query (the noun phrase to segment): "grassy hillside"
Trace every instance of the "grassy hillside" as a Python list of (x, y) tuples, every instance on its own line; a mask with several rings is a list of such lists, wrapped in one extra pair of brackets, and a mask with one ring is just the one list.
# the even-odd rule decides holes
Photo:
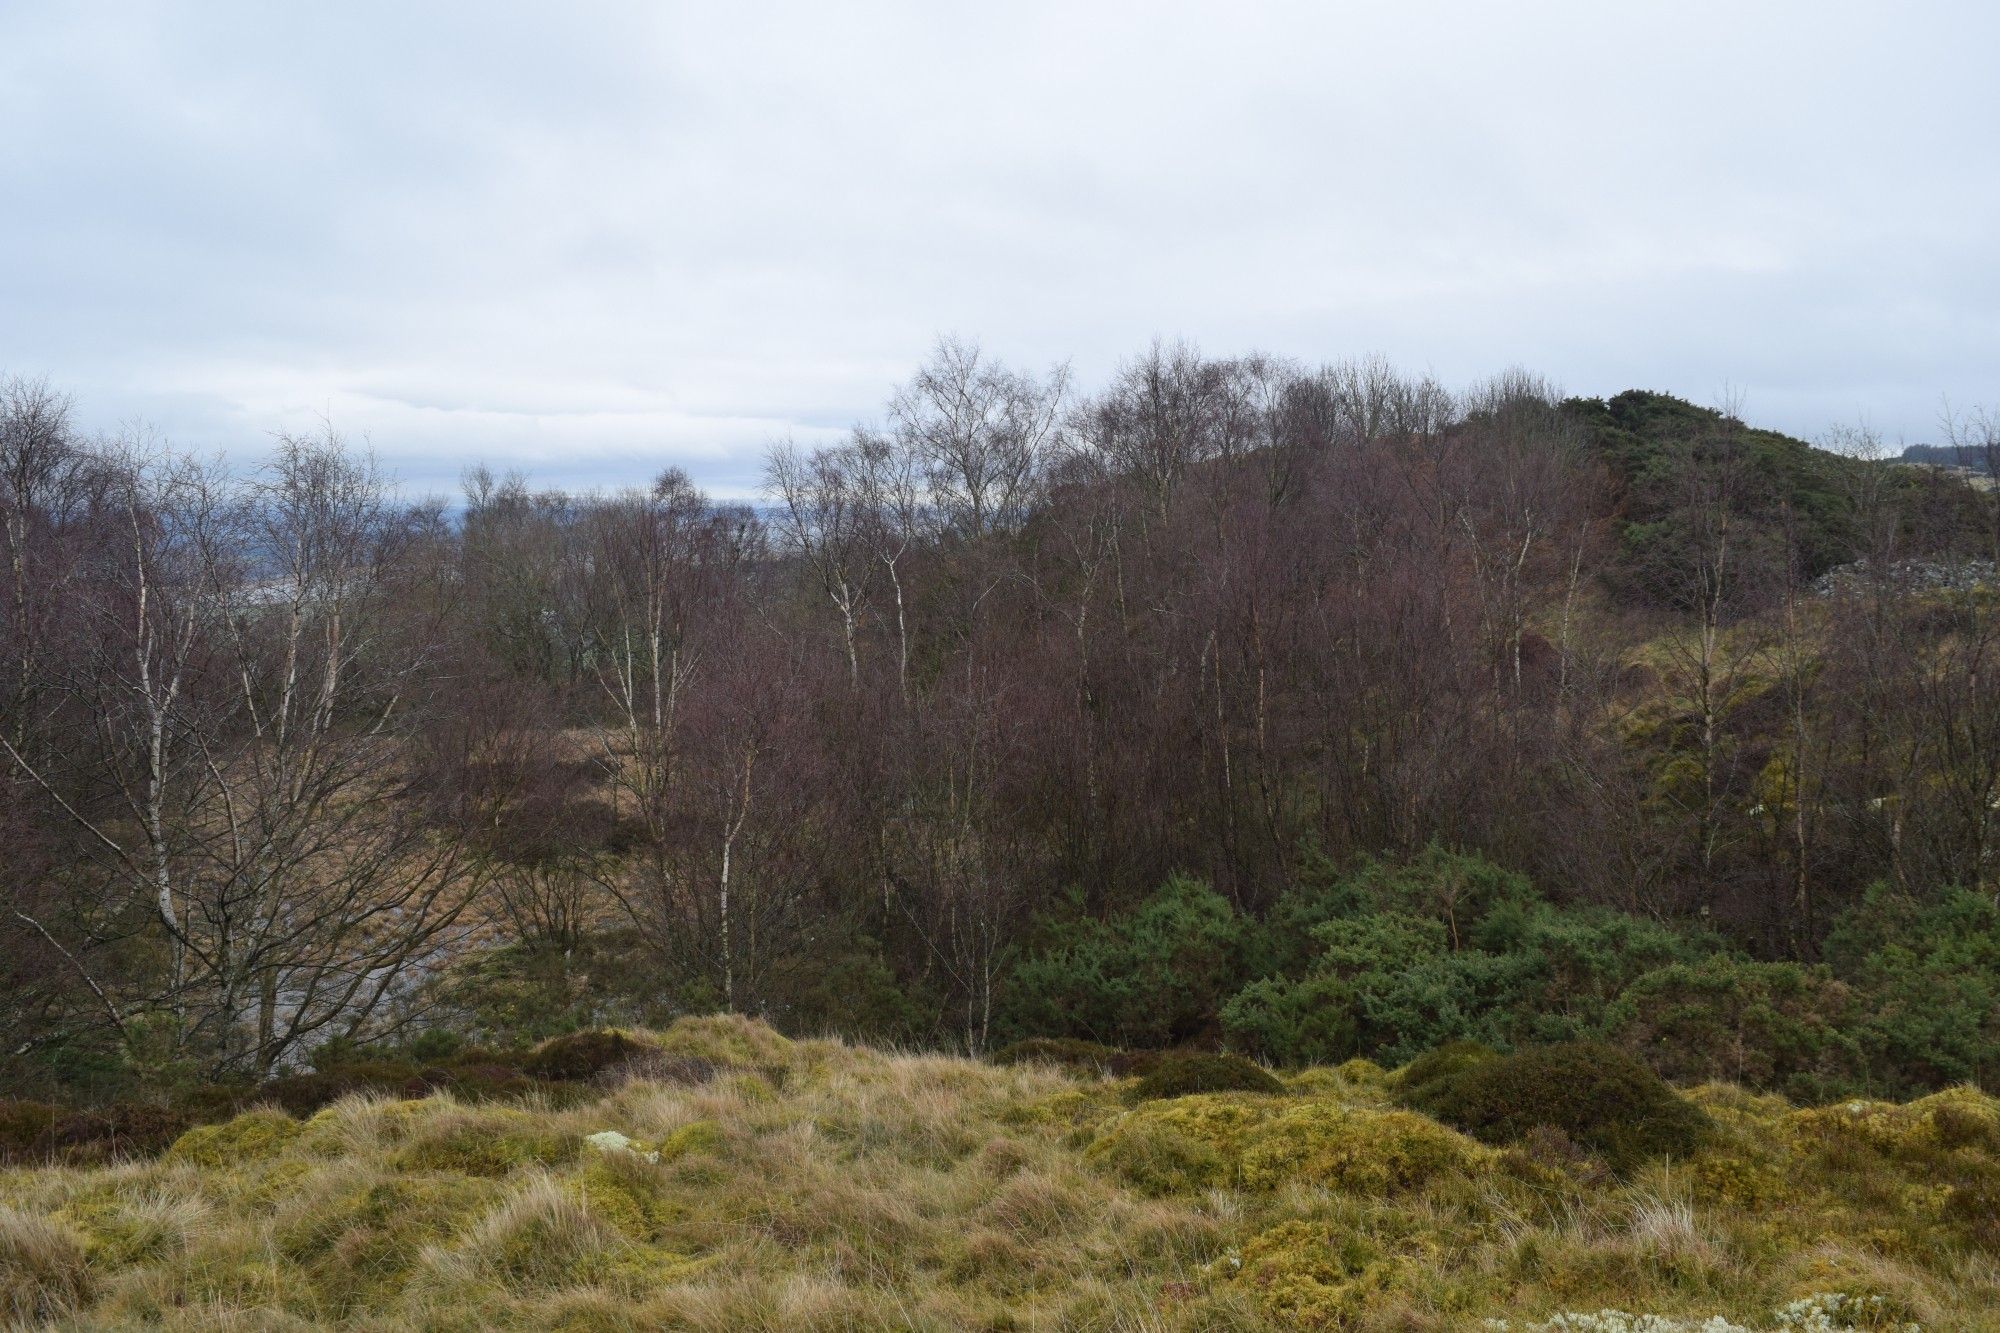
[[(1546, 1048), (1535, 1065), (1456, 1047), (1389, 1074), (1365, 1062), (1268, 1078), (1219, 1056), (1114, 1078), (1080, 1042), (1040, 1052), (1071, 1063), (996, 1064), (787, 1039), (753, 1022), (716, 1018), (677, 1023), (626, 1064), (590, 1081), (486, 1102), (350, 1096), (301, 1121), (266, 1108), (189, 1132), (159, 1158), (98, 1167), (27, 1166), (0, 1173), (0, 1311), (72, 1327), (743, 1329), (1458, 1329), (1504, 1318), (1512, 1328), (2000, 1328), (2000, 1101), (1961, 1088), (1906, 1105), (1854, 1102), (1807, 1110), (1715, 1085), (1673, 1096), (1578, 1048)], [(1664, 1323), (1550, 1319), (1612, 1308), (1663, 1316)], [(1237, 1082), (1267, 1089), (1147, 1097)], [(1473, 1138), (1409, 1108), (1420, 1104), (1475, 1131)]]

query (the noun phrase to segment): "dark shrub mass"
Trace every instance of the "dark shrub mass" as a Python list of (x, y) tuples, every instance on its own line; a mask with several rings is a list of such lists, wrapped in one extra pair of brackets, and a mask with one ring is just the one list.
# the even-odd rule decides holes
[(1559, 1130), (1573, 1142), (1604, 1157), (1615, 1169), (1624, 1170), (1652, 1157), (1688, 1155), (1706, 1137), (1708, 1118), (1631, 1054), (1602, 1043), (1570, 1042), (1525, 1049), (1509, 1055), (1473, 1061), (1426, 1084), (1423, 1111), (1489, 1143), (1516, 1143), (1538, 1128)]
[(525, 1062), (524, 1071), (531, 1076), (558, 1082), (581, 1082), (592, 1081), (650, 1051), (652, 1047), (620, 1032), (592, 1030), (557, 1037), (543, 1044)]
[(1430, 1113), (1434, 1102), (1447, 1086), (1471, 1068), (1499, 1058), (1492, 1049), (1478, 1042), (1461, 1040), (1449, 1042), (1415, 1058), (1397, 1074), (1397, 1094), (1405, 1105)]
[(1282, 1095), (1287, 1090), (1276, 1077), (1255, 1063), (1236, 1055), (1189, 1052), (1171, 1052), (1162, 1055), (1154, 1068), (1140, 1079), (1132, 1094), (1134, 1100), (1149, 1100), (1212, 1092), (1241, 1091)]

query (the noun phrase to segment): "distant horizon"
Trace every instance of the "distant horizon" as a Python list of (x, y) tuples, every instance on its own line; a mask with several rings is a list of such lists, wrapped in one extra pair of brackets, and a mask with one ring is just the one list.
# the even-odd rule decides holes
[[(484, 466), (498, 476), (519, 472), (532, 491), (611, 492), (649, 485), (662, 471), (680, 467), (713, 501), (765, 508), (760, 474), (768, 447), (786, 438), (808, 446), (839, 442), (856, 427), (878, 424), (879, 408), (837, 427), (801, 423), (758, 444), (742, 444), (720, 462), (723, 471), (705, 473), (697, 459), (692, 466), (683, 453), (663, 453), (650, 461), (642, 453), (596, 460), (585, 470), (566, 469), (560, 452), (526, 459), (471, 455), (449, 461), (449, 470), (410, 470), (411, 459), (369, 435), (348, 430), (339, 419), (325, 414), (293, 425), (288, 432), (316, 433), (329, 428), (349, 445), (374, 457), (398, 498), (409, 503), (436, 498), (451, 512), (464, 508), (463, 479), (470, 470)], [(51, 376), (36, 375), (73, 402), (72, 422), (84, 437), (106, 439), (137, 432), (179, 451), (220, 458), (233, 469), (255, 467), (285, 430), (250, 431), (255, 447), (223, 438), (201, 441), (179, 438), (146, 419), (108, 421), (91, 411), (88, 398)], [(1578, 392), (1551, 380), (1567, 397), (1605, 399), (1630, 391), (1661, 393), (1718, 412), (1734, 407), (1748, 427), (1776, 431), (1815, 446), (1841, 452), (1835, 432), (1852, 427), (1875, 429), (1867, 420), (1826, 423), (1817, 431), (1795, 430), (1759, 417), (1752, 403), (1727, 404), (1649, 385), (1627, 385), (1604, 392)], [(1942, 438), (1944, 413), (1964, 409), (1940, 400), (1938, 429), (1925, 439), (1880, 437), (1883, 458), (1898, 458), (1911, 449), (1950, 447)], [(1078, 388), (1086, 394), (1094, 385), (1085, 381)], [(0, 375), (21, 373), (0, 366)]]

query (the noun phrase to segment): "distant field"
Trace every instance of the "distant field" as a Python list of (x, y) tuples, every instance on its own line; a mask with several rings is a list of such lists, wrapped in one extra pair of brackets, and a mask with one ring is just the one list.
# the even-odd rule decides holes
[[(349, 1097), (302, 1121), (265, 1109), (189, 1132), (160, 1158), (95, 1167), (19, 1167), (0, 1174), (0, 1299), (16, 1320), (74, 1327), (479, 1329), (1461, 1329), (1507, 1318), (1515, 1329), (2000, 1328), (2000, 1101), (1961, 1088), (1905, 1105), (1854, 1102), (1810, 1109), (1713, 1085), (1643, 1112), (1695, 1146), (1661, 1154), (1657, 1124), (1632, 1118), (1468, 1137), (1401, 1106), (1460, 1067), (1447, 1058), (1388, 1073), (1364, 1062), (1267, 1078), (1224, 1057), (1161, 1065), (1144, 1081), (1092, 1072), (1088, 1050), (1049, 1050), (1082, 1070), (1031, 1060), (1005, 1065), (788, 1039), (745, 1019), (690, 1019), (651, 1037), (639, 1059), (503, 1102)], [(1144, 1095), (1240, 1079), (1279, 1090)]]

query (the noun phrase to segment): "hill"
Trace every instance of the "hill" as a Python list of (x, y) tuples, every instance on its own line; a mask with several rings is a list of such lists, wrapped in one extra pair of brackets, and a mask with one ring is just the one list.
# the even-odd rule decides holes
[[(1273, 1090), (1145, 1094), (1230, 1083), (1210, 1058), (1138, 1079), (1107, 1074), (1124, 1059), (1074, 1042), (1024, 1052), (1076, 1063), (996, 1063), (784, 1038), (753, 1021), (710, 1017), (618, 1044), (626, 1063), (508, 1099), (346, 1097), (301, 1121), (267, 1108), (188, 1132), (159, 1157), (88, 1167), (17, 1167), (0, 1174), (0, 1300), (14, 1319), (71, 1327), (483, 1329), (1461, 1329), (1995, 1329), (2000, 1102), (1963, 1088), (1904, 1105), (1858, 1101), (1810, 1110), (1718, 1085), (1651, 1093), (1589, 1047), (1547, 1048), (1533, 1070), (1463, 1047), (1389, 1074), (1366, 1062), (1247, 1079)], [(1550, 1060), (1598, 1091), (1550, 1117), (1568, 1129), (1478, 1118), (1480, 1070), (1547, 1081)], [(542, 1061), (550, 1073), (583, 1074), (572, 1045)], [(1615, 1308), (1661, 1316), (1657, 1321), (1556, 1316)], [(1421, 1102), (1484, 1137), (1471, 1137), (1406, 1107)]]

